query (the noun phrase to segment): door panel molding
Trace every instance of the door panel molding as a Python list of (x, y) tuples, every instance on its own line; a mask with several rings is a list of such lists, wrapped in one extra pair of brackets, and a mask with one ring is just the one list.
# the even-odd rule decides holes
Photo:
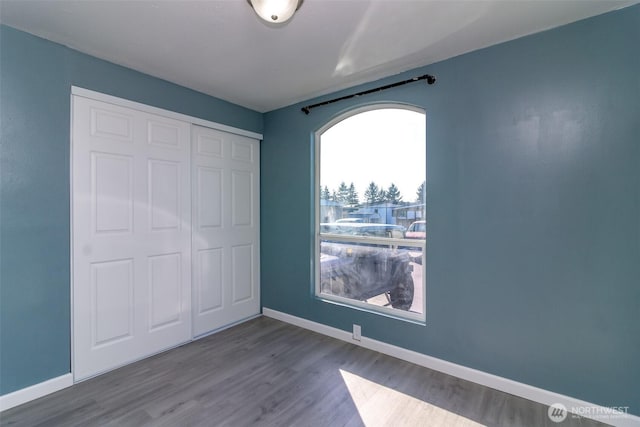
[(259, 315), (259, 143), (262, 135), (72, 86), (71, 107), (71, 239), (72, 375), (77, 382), (150, 356)]
[(194, 267), (193, 318), (193, 337), (205, 335), (212, 331), (260, 313), (259, 264), (259, 163), (259, 140), (194, 125), (192, 129), (193, 201), (193, 225), (192, 248)]
[(190, 124), (176, 120), (75, 95), (72, 100), (71, 182), (72, 186), (72, 293), (73, 353), (72, 368), (75, 380), (79, 381), (191, 340), (191, 189)]

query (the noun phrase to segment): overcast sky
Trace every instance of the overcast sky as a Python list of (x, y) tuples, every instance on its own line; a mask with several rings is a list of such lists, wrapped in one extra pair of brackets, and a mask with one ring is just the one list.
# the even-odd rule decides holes
[(399, 188), (404, 201), (415, 202), (417, 189), (426, 178), (426, 122), (424, 114), (407, 110), (391, 109), (369, 111), (351, 117), (336, 124), (321, 136), (320, 177), (321, 187), (327, 186), (330, 191), (336, 190), (342, 180), (348, 185), (353, 182), (359, 195), (360, 201), (364, 202), (364, 193), (371, 180), (386, 190), (392, 182)]

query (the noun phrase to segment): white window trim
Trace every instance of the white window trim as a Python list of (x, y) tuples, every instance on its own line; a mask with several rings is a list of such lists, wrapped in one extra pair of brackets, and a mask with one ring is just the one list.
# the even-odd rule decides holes
[[(397, 109), (418, 112), (426, 116), (426, 110), (409, 104), (397, 103), (376, 103), (352, 109), (337, 116), (320, 128), (314, 134), (314, 220), (314, 249), (312, 255), (314, 286), (314, 297), (321, 301), (340, 305), (393, 318), (420, 324), (426, 324), (426, 303), (427, 299), (426, 290), (426, 241), (411, 239), (379, 239), (367, 237), (350, 236), (346, 238), (342, 235), (324, 234), (320, 237), (320, 196), (318, 190), (320, 186), (320, 147), (322, 134), (338, 123), (351, 117), (364, 112), (382, 109)], [(394, 245), (422, 247), (424, 271), (421, 284), (423, 292), (422, 314), (377, 305), (343, 297), (321, 293), (320, 266), (319, 260), (321, 239), (335, 241), (342, 241), (346, 243), (357, 242), (387, 245)]]

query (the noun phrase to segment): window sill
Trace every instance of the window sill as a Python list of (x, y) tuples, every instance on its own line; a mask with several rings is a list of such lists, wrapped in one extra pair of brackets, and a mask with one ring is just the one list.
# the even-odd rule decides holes
[(322, 294), (318, 295), (315, 295), (315, 299), (324, 303), (332, 304), (356, 310), (410, 323), (423, 326), (426, 326), (426, 314), (401, 310), (375, 305), (368, 303), (332, 295)]

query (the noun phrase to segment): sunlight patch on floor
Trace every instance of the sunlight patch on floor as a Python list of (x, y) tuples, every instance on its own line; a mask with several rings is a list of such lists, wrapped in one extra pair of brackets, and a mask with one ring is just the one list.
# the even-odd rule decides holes
[(340, 369), (340, 373), (363, 423), (367, 426), (406, 426), (429, 425), (435, 422), (439, 425), (472, 426), (481, 426), (483, 425), (434, 405), (344, 370)]

